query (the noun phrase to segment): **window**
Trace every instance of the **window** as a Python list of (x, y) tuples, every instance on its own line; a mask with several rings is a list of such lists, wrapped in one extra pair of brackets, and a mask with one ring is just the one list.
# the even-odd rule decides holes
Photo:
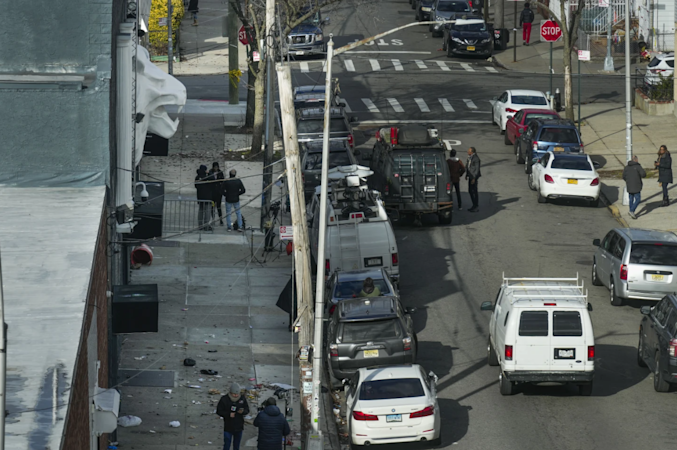
[(483, 32), (487, 31), (486, 26), (482, 21), (481, 23), (477, 23), (465, 24), (461, 25), (457, 24), (454, 25), (454, 30), (464, 32)]
[(526, 115), (525, 124), (525, 125), (529, 124), (532, 120), (537, 119), (552, 119), (557, 117), (551, 114), (547, 114), (531, 113)]
[(541, 158), (540, 163), (543, 167), (547, 167), (548, 162), (550, 158), (550, 154), (548, 153), (547, 153)]
[(674, 68), (674, 60), (667, 60), (667, 63), (670, 68)]
[(467, 5), (465, 1), (451, 2), (444, 1), (446, 2), (439, 2), (437, 9), (440, 11), (457, 12), (471, 12)]
[(498, 100), (503, 103), (507, 101), (508, 99), (508, 93), (506, 92), (504, 92), (499, 98)]
[(632, 247), (630, 255), (630, 263), (652, 265), (658, 265), (677, 266), (677, 246), (658, 243), (647, 244), (649, 243), (638, 244), (634, 243)]
[(660, 64), (661, 60), (656, 57), (654, 57), (649, 64), (648, 67), (654, 67)]
[(614, 248), (616, 247), (619, 237), (615, 232), (611, 237), (611, 239), (609, 240), (605, 240), (605, 248), (608, 252), (612, 253)]
[(404, 398), (421, 397), (426, 394), (419, 378), (405, 378), (403, 379), (391, 379), (371, 381), (364, 381), (360, 387), (359, 400), (379, 400)]
[[(312, 119), (302, 120), (298, 121), (298, 128), (297, 132), (300, 134), (307, 133), (322, 133), (323, 131), (324, 123), (323, 119)], [(330, 132), (346, 132), (349, 131), (343, 118), (332, 118), (330, 121)]]
[(552, 163), (551, 168), (556, 169), (576, 170), (587, 171), (592, 171), (592, 167), (586, 158), (581, 158), (565, 156), (556, 156)]
[[(349, 281), (344, 281), (337, 284), (334, 291), (334, 298), (352, 298), (357, 297), (362, 290), (363, 286), (363, 281), (359, 280), (353, 280)], [(378, 288), (382, 295), (390, 294), (390, 291), (386, 282), (384, 279), (373, 279), (375, 287)]]
[(664, 297), (658, 304), (657, 306), (653, 308), (653, 315), (657, 322), (661, 327), (665, 327), (666, 323), (667, 323), (667, 319), (672, 309), (672, 306), (669, 297)]
[(545, 97), (540, 96), (518, 95), (512, 95), (512, 103), (519, 105), (546, 105), (548, 104)]
[(519, 335), (522, 336), (548, 336), (548, 311), (525, 311), (520, 314)]
[(610, 242), (614, 235), (615, 234), (614, 231), (610, 231), (605, 237), (602, 242), (601, 247), (607, 251), (610, 245)]
[(540, 134), (539, 140), (545, 142), (565, 143), (570, 144), (577, 144), (580, 142), (576, 130), (571, 128), (543, 128)]
[(615, 246), (614, 245), (613, 250), (612, 252), (613, 256), (619, 259), (622, 259), (624, 251), (625, 251), (626, 243), (625, 239), (619, 236)]
[(523, 115), (524, 115), (523, 111), (519, 111), (514, 117), (514, 121), (519, 124), (520, 123), (521, 123)]
[(582, 327), (580, 313), (576, 311), (553, 311), (553, 336), (582, 336)]
[(358, 343), (378, 340), (381, 341), (389, 339), (398, 338), (402, 336), (402, 331), (399, 324), (399, 320), (394, 318), (390, 319), (377, 321), (353, 322), (346, 322), (343, 324), (342, 337), (342, 342), (347, 343)]

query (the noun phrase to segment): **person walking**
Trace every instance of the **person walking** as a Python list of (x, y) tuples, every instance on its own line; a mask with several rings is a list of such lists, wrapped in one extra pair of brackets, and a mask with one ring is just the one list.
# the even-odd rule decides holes
[(222, 208), (223, 186), (223, 182), (217, 180), (225, 180), (225, 177), (223, 173), (220, 169), (218, 162), (213, 162), (212, 169), (210, 169), (209, 173), (213, 178), (213, 201), (218, 212), (219, 221), (222, 226), (224, 225), (223, 218)]
[(207, 172), (207, 165), (200, 165), (195, 180), (195, 187), (197, 191), (198, 207), (198, 222), (200, 229), (207, 231), (214, 231), (210, 224), (212, 216), (211, 207), (213, 199), (213, 188), (210, 175)]
[(530, 3), (526, 2), (520, 16), (520, 27), (522, 27), (523, 33), (523, 45), (529, 46), (532, 24), (534, 20), (534, 14), (530, 7)]
[(462, 201), (460, 189), (460, 177), (464, 174), (466, 170), (464, 165), (462, 161), (456, 155), (457, 153), (455, 149), (450, 150), (450, 157), (447, 161), (448, 166), (450, 174), (450, 180), (452, 185), (452, 189), (455, 189), (458, 202), (458, 210), (462, 210)]
[(643, 185), (642, 178), (646, 178), (646, 172), (639, 163), (637, 156), (633, 156), (632, 160), (629, 161), (623, 172), (623, 179), (626, 183), (626, 187), (629, 197), (629, 215), (634, 219), (636, 219), (635, 211), (641, 200), (641, 192)]
[(290, 427), (285, 417), (276, 405), (276, 398), (270, 397), (263, 403), (264, 409), (260, 411), (254, 421), (253, 426), (259, 428), (257, 450), (281, 450), (283, 446), (283, 438), (290, 434)]
[(198, 15), (199, 9), (198, 4), (198, 0), (190, 0), (188, 7), (188, 12), (192, 13), (193, 21), (192, 25), (194, 26), (198, 26)]
[(472, 203), (472, 207), (467, 211), (472, 212), (478, 212), (479, 208), (478, 187), (478, 180), (481, 176), (481, 162), (474, 147), (470, 147), (468, 150), (468, 158), (466, 164), (466, 180), (468, 180), (468, 189)]
[(223, 450), (230, 450), (232, 441), (233, 450), (239, 450), (244, 428), (244, 418), (249, 412), (249, 408), (247, 400), (241, 393), (241, 387), (236, 382), (232, 383), (228, 394), (221, 397), (217, 406), (216, 414), (223, 418), (224, 428), (224, 443)]
[(223, 182), (223, 188), (226, 204), (226, 217), (227, 231), (232, 231), (231, 213), (231, 209), (235, 210), (237, 221), (238, 231), (243, 232), (243, 223), (240, 208), (240, 201), (239, 197), (246, 192), (245, 188), (241, 180), (236, 177), (237, 173), (235, 169), (233, 169), (229, 172), (230, 178)]
[(659, 184), (662, 188), (663, 196), (663, 201), (661, 206), (669, 206), (668, 184), (673, 183), (673, 178), (671, 164), (671, 157), (670, 153), (665, 145), (661, 145), (658, 154), (658, 159), (654, 164), (658, 171), (659, 175), (658, 180)]

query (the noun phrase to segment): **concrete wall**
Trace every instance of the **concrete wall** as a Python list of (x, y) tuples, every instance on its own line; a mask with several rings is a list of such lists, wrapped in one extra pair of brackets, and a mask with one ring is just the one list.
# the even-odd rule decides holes
[(674, 101), (652, 101), (645, 95), (644, 95), (640, 89), (635, 89), (635, 97), (634, 106), (650, 116), (658, 116), (671, 115), (675, 113)]

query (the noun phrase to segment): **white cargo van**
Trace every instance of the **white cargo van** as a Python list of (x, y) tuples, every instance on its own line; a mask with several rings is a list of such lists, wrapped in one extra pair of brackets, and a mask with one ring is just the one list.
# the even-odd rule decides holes
[(578, 278), (505, 278), (494, 302), (482, 302), (481, 309), (493, 311), (489, 326), (490, 331), (487, 349), (489, 366), (500, 366), (499, 384), (501, 395), (512, 395), (518, 383), (541, 383), (545, 382), (568, 383), (578, 385), (580, 395), (590, 395), (592, 390), (595, 350), (594, 336), (587, 297)]
[(378, 192), (369, 190), (365, 183), (359, 181), (372, 173), (368, 168), (360, 166), (344, 166), (330, 170), (330, 184), (327, 205), (327, 226), (324, 262), (317, 261), (319, 229), (320, 186), (317, 187), (307, 209), (312, 258), (315, 264), (324, 264), (326, 276), (337, 270), (345, 271), (369, 268), (384, 267), (395, 284), (399, 282), (399, 267), (398, 250), (392, 226)]

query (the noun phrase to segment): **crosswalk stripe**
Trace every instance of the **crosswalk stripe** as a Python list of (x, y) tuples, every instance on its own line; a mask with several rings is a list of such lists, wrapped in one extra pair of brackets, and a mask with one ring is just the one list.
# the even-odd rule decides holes
[(309, 66), (308, 62), (302, 61), (300, 64), (301, 72), (307, 73), (308, 71), (309, 73)]
[(477, 109), (477, 107), (474, 102), (470, 99), (463, 99), (463, 100), (468, 108), (471, 109)]
[(421, 60), (415, 60), (416, 65), (421, 69), (427, 69), (427, 67), (425, 63)]
[(439, 101), (446, 113), (447, 112), (452, 112), (456, 111), (454, 109), (446, 98), (440, 98)]
[(368, 112), (377, 113), (379, 112), (379, 110), (376, 106), (370, 99), (366, 98), (362, 98), (362, 101), (368, 109), (370, 111)]
[(450, 69), (446, 64), (446, 62), (442, 61), (436, 61), (439, 67), (444, 71), (450, 71)]
[(490, 72), (497, 73), (498, 71), (493, 67), (486, 67), (486, 69)]
[(421, 98), (414, 98), (415, 101), (419, 107), (422, 113), (423, 112), (430, 112), (430, 110), (425, 101)]
[(380, 69), (380, 65), (377, 59), (370, 59), (369, 61), (371, 65), (372, 71), (379, 71)]
[(402, 71), (403, 69), (403, 67), (399, 59), (393, 59), (392, 62), (396, 71)]
[(396, 112), (404, 112), (404, 110), (399, 103), (395, 98), (387, 98), (387, 100), (395, 111)]
[(474, 72), (475, 70), (469, 65), (471, 64), (465, 63), (461, 63), (461, 66), (467, 71)]
[(347, 71), (351, 72), (355, 72), (355, 68), (352, 60), (344, 60), (344, 63)]

